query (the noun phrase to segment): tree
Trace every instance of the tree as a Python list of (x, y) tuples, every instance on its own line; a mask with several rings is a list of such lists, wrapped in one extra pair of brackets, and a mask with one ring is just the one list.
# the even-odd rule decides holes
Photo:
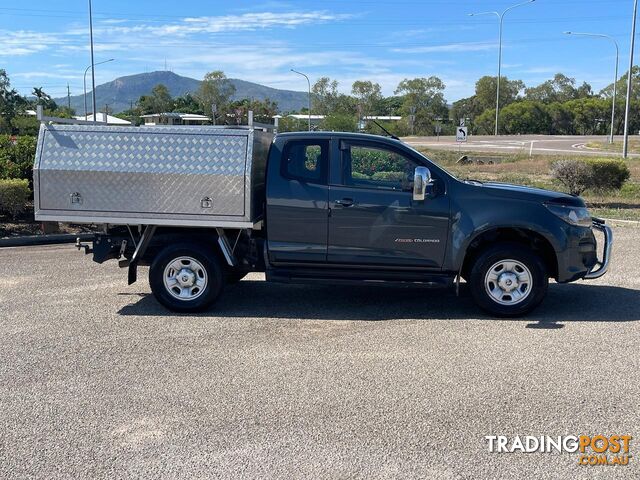
[(375, 114), (379, 110), (381, 101), (383, 97), (381, 91), (380, 84), (369, 81), (365, 81), (357, 80), (352, 85), (352, 93), (356, 98), (359, 108), (361, 117), (363, 117)]
[(551, 128), (551, 119), (543, 104), (539, 102), (526, 101), (512, 103), (508, 105), (500, 111), (499, 118), (500, 124), (505, 134), (548, 134)]
[(568, 77), (561, 73), (557, 73), (552, 80), (548, 80), (537, 86), (525, 89), (525, 97), (527, 100), (538, 101), (543, 103), (564, 102), (579, 98), (584, 98), (592, 95), (591, 86), (585, 82), (580, 87), (576, 88), (576, 82), (574, 78)]
[(248, 99), (246, 98), (241, 100), (236, 101), (229, 103), (229, 113), (235, 118), (235, 122), (239, 125), (247, 121), (248, 110), (253, 112), (254, 121), (264, 123), (271, 123), (278, 110), (277, 103), (269, 99), (261, 100)]
[(263, 99), (265, 100), (252, 100), (249, 105), (250, 109), (254, 112), (254, 120), (258, 122), (267, 123), (273, 123), (273, 117), (277, 114), (278, 110), (278, 103), (268, 98)]
[(176, 112), (184, 113), (197, 114), (205, 114), (201, 104), (196, 97), (195, 97), (190, 93), (186, 93), (186, 94), (175, 98), (173, 110)]
[[(196, 95), (200, 103), (205, 114), (212, 117), (224, 117), (228, 110), (230, 98), (235, 94), (236, 89), (223, 72), (218, 70), (207, 73), (204, 78)], [(216, 111), (214, 115), (213, 108), (215, 104)]]
[(44, 110), (52, 112), (58, 109), (56, 102), (52, 98), (52, 97), (45, 92), (42, 87), (34, 87), (32, 93), (36, 98), (35, 105), (41, 105)]
[[(621, 76), (616, 84), (617, 88), (618, 98), (621, 99), (622, 95), (626, 90), (628, 74), (628, 71)], [(640, 81), (640, 66), (635, 65), (632, 69), (632, 81), (634, 86), (638, 85)], [(600, 95), (601, 95), (607, 98), (612, 98), (613, 94), (613, 82), (608, 85), (600, 91)], [(640, 102), (640, 88), (632, 88), (632, 99)]]
[(320, 126), (322, 130), (329, 131), (355, 132), (357, 129), (357, 122), (354, 116), (337, 113), (337, 114), (334, 113), (327, 116), (323, 119)]
[(152, 90), (151, 95), (141, 96), (138, 102), (142, 114), (154, 114), (170, 112), (173, 110), (173, 100), (166, 86), (162, 84), (157, 84)]
[[(625, 72), (616, 83), (617, 89), (616, 112), (616, 123), (613, 130), (617, 133), (622, 133), (624, 122), (624, 106), (625, 102), (624, 97), (626, 91), (628, 72)], [(639, 112), (633, 106), (640, 102), (640, 89), (636, 87), (640, 82), (640, 66), (635, 65), (632, 69), (632, 78), (633, 86), (631, 98), (633, 103), (630, 112), (630, 131), (638, 131), (638, 122), (634, 121), (639, 117)], [(613, 94), (613, 83), (610, 83), (607, 87), (603, 88), (599, 93), (602, 97), (612, 100)]]
[(0, 133), (11, 133), (12, 128), (11, 123), (16, 114), (26, 106), (26, 101), (23, 97), (19, 95), (15, 89), (11, 88), (9, 77), (4, 69), (0, 69)]
[(338, 82), (327, 77), (321, 77), (312, 85), (312, 109), (314, 113), (321, 115), (327, 115), (335, 110), (339, 99), (338, 86)]
[(379, 110), (381, 115), (400, 115), (402, 111), (403, 96), (395, 96), (384, 97), (380, 100), (379, 105)]
[(474, 129), (477, 134), (484, 135), (491, 135), (494, 133), (495, 119), (495, 108), (493, 109), (488, 109), (475, 118), (474, 123)]
[(551, 121), (551, 126), (550, 133), (556, 135), (571, 135), (575, 134), (574, 119), (570, 110), (566, 107), (564, 103), (554, 102), (546, 106), (546, 109)]
[(394, 93), (404, 96), (402, 112), (406, 115), (415, 115), (415, 122), (414, 124), (416, 131), (423, 133), (430, 132), (431, 134), (433, 122), (436, 117), (448, 117), (448, 109), (443, 94), (445, 87), (444, 83), (437, 77), (433, 76), (426, 78), (405, 79), (399, 83)]
[[(477, 105), (481, 112), (491, 108), (495, 109), (496, 103), (497, 77), (485, 76), (476, 81), (475, 94)], [(518, 99), (521, 91), (525, 88), (525, 84), (520, 80), (510, 80), (506, 77), (501, 77), (500, 90), (500, 108), (504, 107)]]
[(468, 118), (473, 122), (474, 119), (483, 113), (483, 111), (479, 106), (477, 98), (474, 96), (461, 99), (453, 103), (450, 112), (450, 119), (457, 125), (459, 120)]
[(606, 134), (606, 127), (609, 123), (611, 102), (602, 98), (591, 97), (572, 100), (564, 103), (563, 105), (571, 114), (576, 132), (583, 135), (598, 134)]

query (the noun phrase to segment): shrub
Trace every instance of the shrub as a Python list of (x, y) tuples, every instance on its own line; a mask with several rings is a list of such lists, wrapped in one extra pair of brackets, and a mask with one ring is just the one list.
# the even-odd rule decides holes
[(35, 157), (36, 143), (36, 138), (28, 136), (16, 137), (11, 137), (7, 135), (0, 135), (0, 179), (8, 179), (12, 178), (25, 179), (32, 181), (32, 170)]
[(26, 204), (30, 196), (28, 181), (24, 179), (0, 179), (0, 211), (10, 214), (14, 218), (25, 211)]
[(568, 189), (570, 194), (575, 195), (580, 195), (591, 186), (593, 171), (589, 165), (583, 161), (572, 159), (554, 161), (551, 167), (551, 175), (555, 178)]
[(35, 117), (23, 116), (17, 116), (11, 120), (11, 124), (15, 133), (20, 136), (37, 136), (39, 131), (40, 123)]
[(614, 159), (590, 159), (586, 160), (572, 159), (567, 159), (554, 162), (551, 167), (551, 174), (555, 178), (567, 188), (572, 195), (581, 195), (585, 190), (589, 189), (599, 192), (603, 192), (621, 189), (625, 181), (629, 179), (630, 172), (627, 166), (623, 161)]
[(592, 180), (590, 188), (600, 192), (604, 191), (619, 190), (630, 176), (630, 172), (627, 166), (622, 160), (608, 159), (588, 159), (587, 164), (592, 168)]
[(373, 174), (371, 178), (374, 180), (386, 181), (390, 181), (401, 182), (405, 180), (407, 175), (403, 172), (393, 172), (377, 172)]

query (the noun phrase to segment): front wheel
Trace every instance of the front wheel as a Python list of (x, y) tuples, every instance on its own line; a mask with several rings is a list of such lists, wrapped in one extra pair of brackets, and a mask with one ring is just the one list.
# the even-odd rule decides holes
[(218, 259), (214, 252), (198, 244), (180, 244), (167, 247), (156, 256), (149, 270), (149, 279), (151, 288), (158, 301), (170, 310), (180, 312), (191, 312), (202, 311), (211, 305), (217, 299), (223, 288), (224, 278), (222, 268)]
[(470, 283), (471, 293), (476, 303), (483, 309), (491, 314), (502, 317), (522, 316), (530, 312), (538, 306), (545, 297), (548, 285), (548, 276), (544, 265), (540, 257), (534, 252), (520, 245), (504, 243), (492, 247), (482, 252), (473, 265), (470, 276)]

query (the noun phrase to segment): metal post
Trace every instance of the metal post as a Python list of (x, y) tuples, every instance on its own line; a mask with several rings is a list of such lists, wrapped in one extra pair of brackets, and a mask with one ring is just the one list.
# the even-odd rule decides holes
[(84, 106), (85, 122), (88, 118), (87, 105), (87, 100), (86, 81), (86, 75), (88, 71), (91, 67), (91, 65), (85, 69), (83, 82), (84, 84)]
[(634, 51), (635, 41), (636, 19), (637, 14), (638, 0), (634, 0), (634, 4), (631, 35), (629, 65), (626, 98), (624, 131), (623, 146), (623, 158), (627, 158), (628, 154), (628, 142), (629, 120), (631, 98), (632, 86), (632, 75)]
[(305, 74), (301, 72), (291, 69), (291, 71), (295, 73), (303, 76), (306, 78), (308, 85), (308, 130), (311, 131), (311, 87), (309, 77)]
[(94, 56), (93, 39), (92, 16), (92, 1), (88, 0), (89, 8), (90, 39), (91, 64), (92, 78), (92, 103), (94, 118), (94, 123), (96, 120), (96, 105), (95, 82), (95, 73)]
[[(85, 119), (86, 121), (88, 116), (87, 109), (87, 101), (86, 80), (86, 76), (88, 72), (88, 70), (92, 68), (92, 65), (89, 65), (85, 70), (83, 79), (84, 89), (84, 105)], [(110, 62), (115, 60), (112, 58), (110, 59), (96, 63), (95, 66)], [(95, 115), (95, 110), (94, 113)]]
[(497, 80), (496, 99), (496, 104), (495, 127), (494, 136), (498, 136), (499, 114), (500, 98), (501, 70), (502, 48), (503, 27), (504, 13), (500, 15), (499, 30), (499, 45), (498, 68)]
[(612, 106), (611, 125), (609, 143), (612, 144), (614, 143), (615, 124), (615, 114), (617, 94), (618, 67), (619, 65), (619, 47), (617, 41), (612, 37), (608, 35), (603, 34), (587, 33), (579, 33), (567, 31), (565, 34), (570, 35), (574, 35), (583, 36), (604, 38), (611, 41), (614, 45), (616, 50), (616, 56), (614, 74), (614, 76)]
[(615, 113), (616, 109), (617, 89), (618, 70), (619, 62), (619, 48), (617, 42), (614, 42), (616, 49), (616, 58), (614, 78), (613, 89), (612, 104), (611, 127), (610, 140), (610, 144), (614, 144), (615, 126)]
[(498, 67), (498, 71), (496, 93), (496, 105), (495, 128), (494, 135), (498, 136), (498, 124), (500, 100), (499, 96), (500, 94), (501, 72), (502, 49), (503, 23), (504, 17), (506, 13), (515, 8), (535, 2), (537, 0), (530, 0), (511, 6), (500, 13), (496, 11), (475, 13), (468, 14), (469, 16), (490, 15), (496, 15), (499, 20), (499, 46)]

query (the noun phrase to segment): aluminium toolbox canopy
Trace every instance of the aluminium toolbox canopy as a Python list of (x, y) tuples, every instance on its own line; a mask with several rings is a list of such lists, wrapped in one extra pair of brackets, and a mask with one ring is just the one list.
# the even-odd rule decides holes
[(251, 128), (199, 127), (122, 127), (83, 125), (41, 125), (34, 168), (35, 214), (37, 220), (82, 223), (140, 224), (250, 228), (259, 220), (262, 214), (266, 161), (272, 134)]

